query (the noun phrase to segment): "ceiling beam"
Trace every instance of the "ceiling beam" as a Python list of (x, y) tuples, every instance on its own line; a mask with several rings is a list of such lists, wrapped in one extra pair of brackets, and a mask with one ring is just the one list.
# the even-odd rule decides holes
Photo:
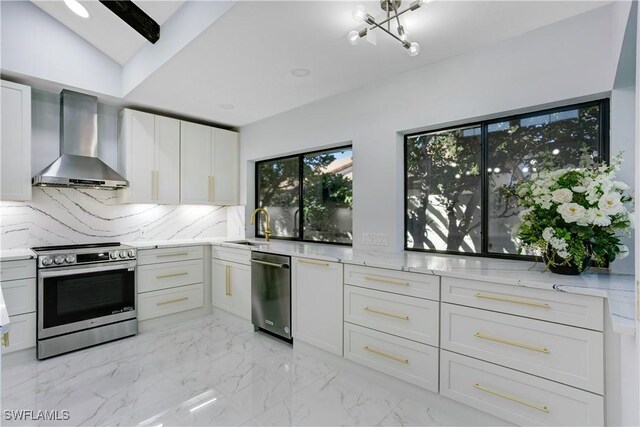
[(160, 37), (160, 25), (135, 4), (130, 0), (100, 0), (101, 3), (136, 31), (152, 43), (156, 43)]

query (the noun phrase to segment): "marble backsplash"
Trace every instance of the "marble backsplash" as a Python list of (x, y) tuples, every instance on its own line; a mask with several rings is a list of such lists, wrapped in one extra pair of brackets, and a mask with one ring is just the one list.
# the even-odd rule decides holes
[[(243, 217), (243, 207), (226, 207), (183, 205), (119, 204), (116, 191), (67, 188), (34, 188), (31, 202), (0, 202), (0, 249), (27, 248), (35, 246), (114, 241), (156, 240), (219, 237), (241, 238), (244, 236)], [(228, 223), (228, 212), (233, 220)]]

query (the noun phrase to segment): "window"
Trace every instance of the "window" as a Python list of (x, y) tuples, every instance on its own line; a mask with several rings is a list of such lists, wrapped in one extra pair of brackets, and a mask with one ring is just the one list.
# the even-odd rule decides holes
[[(352, 229), (352, 174), (353, 158), (351, 146), (256, 162), (256, 206), (266, 208), (271, 217), (272, 238), (334, 243), (351, 245), (353, 240)], [(256, 236), (264, 238), (264, 221), (256, 221)]]
[(503, 195), (502, 189), (527, 177), (544, 162), (551, 161), (560, 166), (576, 165), (583, 149), (607, 159), (608, 153), (608, 99), (595, 102), (536, 112), (459, 127), (405, 136), (405, 249), (416, 250), (512, 257), (517, 256), (517, 249), (511, 231), (518, 221), (519, 208), (514, 201)]

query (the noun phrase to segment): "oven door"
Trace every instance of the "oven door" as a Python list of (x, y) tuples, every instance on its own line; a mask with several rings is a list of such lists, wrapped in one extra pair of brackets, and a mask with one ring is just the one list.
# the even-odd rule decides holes
[(136, 296), (135, 273), (136, 262), (117, 263), (91, 266), (63, 267), (38, 271), (38, 339), (46, 338), (134, 318), (136, 317), (135, 300)]

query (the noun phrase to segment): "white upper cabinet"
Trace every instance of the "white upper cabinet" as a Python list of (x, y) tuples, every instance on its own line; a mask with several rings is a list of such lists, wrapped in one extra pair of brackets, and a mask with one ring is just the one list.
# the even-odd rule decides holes
[(181, 203), (190, 204), (231, 205), (237, 204), (238, 182), (238, 133), (182, 121), (181, 126)]
[(127, 203), (146, 203), (179, 204), (179, 188), (180, 124), (178, 120), (137, 111), (126, 109), (121, 113), (119, 142), (119, 169), (129, 181), (129, 187), (120, 191), (121, 201)]
[(31, 87), (4, 81), (0, 81), (1, 90), (0, 125), (1, 132), (0, 141), (0, 200), (19, 200), (23, 201), (31, 199)]

